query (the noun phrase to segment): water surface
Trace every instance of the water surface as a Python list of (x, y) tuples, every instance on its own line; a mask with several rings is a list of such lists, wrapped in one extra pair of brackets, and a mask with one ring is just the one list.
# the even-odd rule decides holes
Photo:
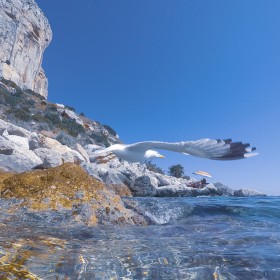
[(137, 205), (137, 209), (148, 217), (153, 224), (145, 227), (135, 226), (124, 227), (112, 226), (84, 227), (75, 223), (64, 223), (65, 219), (61, 214), (54, 215), (49, 213), (43, 215), (30, 213), (23, 209), (19, 211), (7, 211), (14, 202), (0, 199), (0, 279), (14, 279), (19, 276), (26, 279), (37, 277), (41, 279), (212, 279), (280, 279), (280, 197), (239, 198), (229, 197), (207, 197), (185, 198), (131, 198)]

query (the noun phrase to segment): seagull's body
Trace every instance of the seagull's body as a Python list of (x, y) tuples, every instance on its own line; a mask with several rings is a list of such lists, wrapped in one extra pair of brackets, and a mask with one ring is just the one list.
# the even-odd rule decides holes
[(131, 162), (144, 162), (153, 158), (163, 158), (165, 157), (154, 150), (167, 150), (190, 155), (216, 160), (233, 160), (251, 157), (257, 155), (255, 147), (250, 147), (250, 143), (234, 142), (230, 139), (225, 140), (215, 139), (201, 139), (196, 141), (179, 142), (169, 143), (171, 142), (150, 141), (140, 142), (132, 144), (115, 144), (97, 153), (97, 155), (101, 154), (103, 155), (97, 157), (98, 161), (107, 162), (116, 156), (121, 159)]

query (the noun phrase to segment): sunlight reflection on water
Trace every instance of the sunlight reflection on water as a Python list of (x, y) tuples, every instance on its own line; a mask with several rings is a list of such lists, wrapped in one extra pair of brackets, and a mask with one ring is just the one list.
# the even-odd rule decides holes
[[(186, 199), (178, 198), (179, 202), (192, 203), (196, 212), (192, 214), (166, 225), (152, 225), (147, 227), (133, 226), (126, 227), (110, 226), (89, 227), (81, 226), (64, 227), (54, 223), (50, 224), (43, 219), (23, 219), (22, 213), (17, 215), (6, 214), (3, 207), (1, 208), (0, 225), (1, 232), (0, 243), (0, 279), (153, 279), (279, 279), (280, 273), (279, 267), (280, 237), (279, 219), (266, 218), (251, 214), (244, 217), (244, 211), (230, 211), (225, 208), (238, 209), (237, 201), (225, 201), (209, 199)], [(243, 202), (243, 206), (247, 208), (252, 212), (248, 203)], [(157, 199), (159, 203), (168, 203), (168, 200)], [(172, 204), (178, 212), (178, 205), (174, 204), (174, 198)], [(220, 204), (228, 206), (219, 208)]]

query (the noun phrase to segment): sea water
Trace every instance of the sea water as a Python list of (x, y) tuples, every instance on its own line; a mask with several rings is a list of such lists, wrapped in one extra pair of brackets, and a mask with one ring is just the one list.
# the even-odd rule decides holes
[[(28, 215), (23, 211), (21, 215), (6, 212), (7, 203), (14, 203), (6, 200), (0, 200), (0, 279), (20, 279), (25, 272), (26, 277), (36, 277), (40, 279), (200, 279), (204, 280), (211, 279), (280, 279), (280, 197), (250, 197), (246, 198), (226, 197), (199, 197), (195, 198), (181, 197), (179, 198), (128, 198), (136, 202), (138, 211), (144, 214), (151, 221), (152, 225), (146, 226), (107, 226), (89, 227), (73, 225), (64, 226), (61, 220), (50, 220), (47, 216), (33, 215)], [(7, 277), (8, 265), (14, 264), (9, 268), (16, 270)]]

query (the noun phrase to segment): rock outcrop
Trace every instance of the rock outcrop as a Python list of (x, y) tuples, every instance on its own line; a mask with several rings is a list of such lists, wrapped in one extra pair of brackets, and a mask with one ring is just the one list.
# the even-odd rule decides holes
[[(88, 158), (84, 158), (78, 151), (70, 148), (66, 145), (63, 145), (56, 140), (34, 132), (30, 132), (22, 128), (6, 122), (0, 119), (0, 165), (3, 170), (15, 172), (22, 172), (37, 168), (46, 168), (58, 166), (65, 162), (69, 162), (81, 164), (88, 161)], [(79, 149), (81, 152), (81, 147), (77, 146)]]
[(71, 147), (62, 144), (57, 140), (37, 132), (32, 132), (20, 127), (4, 121), (0, 119), (0, 169), (5, 171), (20, 172), (28, 171), (34, 169), (44, 169), (58, 166), (66, 162), (75, 163), (80, 165), (87, 171), (89, 175), (101, 182), (122, 196), (152, 196), (163, 197), (186, 196), (208, 196), (214, 195), (219, 196), (223, 195), (232, 196), (241, 196), (264, 195), (255, 191), (244, 189), (236, 191), (220, 183), (210, 184), (201, 187), (200, 182), (192, 179), (177, 178), (153, 172), (147, 169), (145, 165), (138, 163), (130, 163), (121, 161), (116, 158), (106, 163), (98, 164), (95, 161), (95, 152), (105, 147), (92, 144), (84, 145), (76, 144)]
[[(170, 197), (187, 196), (193, 196), (218, 195), (216, 196), (225, 195), (222, 189), (218, 188), (211, 184), (208, 184), (202, 188), (197, 186), (199, 186), (198, 182), (193, 179), (188, 180), (181, 178), (177, 178), (149, 171), (145, 166), (139, 163), (129, 163), (124, 161), (122, 162), (117, 159), (115, 159), (107, 163), (97, 164), (93, 162), (89, 163), (82, 163), (83, 168), (86, 169), (89, 174), (95, 178), (103, 182), (112, 186), (119, 185), (126, 185), (134, 196), (142, 197), (145, 196)], [(90, 153), (90, 158), (93, 158), (93, 154)], [(86, 149), (88, 152), (87, 146)]]
[(110, 127), (89, 119), (82, 114), (77, 114), (74, 108), (69, 106), (65, 106), (61, 104), (55, 104), (44, 99), (44, 97), (30, 90), (24, 90), (20, 88), (14, 83), (3, 78), (0, 82), (0, 115), (3, 120), (7, 122), (30, 131), (35, 131), (57, 140), (61, 143), (73, 148), (87, 158), (87, 154), (82, 147), (90, 144), (89, 149), (94, 150), (94, 144), (98, 149), (102, 146), (111, 146), (109, 145), (121, 142), (116, 132)]
[(138, 224), (147, 224), (144, 218), (125, 207), (119, 195), (103, 184), (90, 176), (78, 165), (71, 163), (67, 163), (56, 167), (43, 170), (36, 170), (18, 174), (6, 173), (0, 173), (0, 184), (1, 198), (6, 198), (10, 199), (14, 198), (19, 199), (16, 206), (13, 205), (14, 210), (19, 209), (26, 211), (26, 215), (31, 212), (37, 215), (44, 215), (48, 214), (50, 220), (55, 219), (62, 219), (63, 223), (80, 223), (85, 225), (108, 224), (125, 224), (129, 225)]
[(266, 194), (264, 194), (255, 190), (248, 189), (244, 188), (237, 190), (234, 191), (234, 196), (240, 197), (257, 196), (266, 196)]
[(48, 83), (44, 71), (41, 66), (44, 51), (51, 41), (52, 35), (51, 29), (48, 21), (34, 0), (0, 0), (0, 44), (1, 48), (0, 57), (0, 77), (15, 82), (19, 87), (33, 90), (46, 98), (48, 93), (47, 90)]

